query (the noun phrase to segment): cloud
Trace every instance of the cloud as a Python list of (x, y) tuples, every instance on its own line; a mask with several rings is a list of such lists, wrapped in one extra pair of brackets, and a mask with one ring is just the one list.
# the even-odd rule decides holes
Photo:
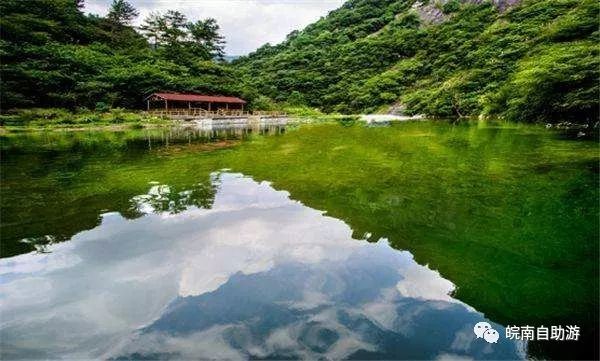
[[(145, 17), (152, 12), (170, 10), (177, 10), (183, 13), (192, 21), (212, 17), (217, 20), (227, 43), (225, 52), (229, 55), (245, 55), (266, 43), (276, 44), (284, 40), (286, 35), (297, 29), (301, 29), (342, 5), (345, 0), (128, 0), (140, 11), (140, 16), (136, 21), (136, 25), (142, 22)], [(85, 11), (92, 14), (105, 15), (112, 0), (86, 0)]]

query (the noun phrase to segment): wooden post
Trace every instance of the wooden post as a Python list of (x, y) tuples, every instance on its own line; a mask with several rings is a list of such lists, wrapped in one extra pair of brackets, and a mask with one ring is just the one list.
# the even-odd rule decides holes
[(147, 99), (147, 111), (151, 110), (150, 109), (150, 101), (151, 100)]
[(211, 102), (208, 102), (208, 110), (210, 113), (211, 109)]
[(168, 102), (169, 101), (165, 100), (165, 110), (168, 110)]
[(225, 103), (226, 107), (226, 110), (229, 110), (228, 105), (228, 103)]
[(188, 102), (188, 109), (191, 109), (191, 102)]

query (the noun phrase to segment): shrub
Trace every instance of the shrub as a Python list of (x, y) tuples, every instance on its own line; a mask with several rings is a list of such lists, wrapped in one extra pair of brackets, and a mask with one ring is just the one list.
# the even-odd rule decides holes
[(116, 108), (118, 109), (113, 109), (110, 111), (111, 115), (110, 122), (113, 123), (122, 123), (126, 120), (125, 119), (124, 111), (121, 109)]
[(265, 96), (261, 95), (252, 101), (250, 105), (253, 110), (264, 110), (266, 111), (273, 110), (277, 107), (276, 106), (273, 100)]
[(103, 102), (97, 102), (95, 106), (95, 110), (99, 112), (106, 112), (110, 111), (110, 106)]

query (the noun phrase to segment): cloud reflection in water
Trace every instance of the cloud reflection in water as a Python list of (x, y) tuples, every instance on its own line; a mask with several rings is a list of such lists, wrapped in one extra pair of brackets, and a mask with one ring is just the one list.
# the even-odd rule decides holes
[[(69, 242), (52, 245), (48, 254), (28, 254), (0, 260), (2, 289), (0, 301), (2, 357), (7, 359), (20, 357), (115, 358), (318, 358), (437, 358), (468, 357), (480, 359), (521, 358), (521, 346), (502, 339), (494, 346), (473, 338), (472, 325), (484, 319), (481, 314), (450, 296), (453, 284), (428, 268), (415, 263), (410, 253), (393, 250), (384, 239), (375, 244), (351, 239), (352, 230), (343, 222), (291, 200), (287, 192), (274, 190), (267, 182), (259, 183), (238, 174), (223, 173), (213, 178), (212, 192), (206, 191), (212, 205), (196, 200), (192, 207), (170, 207), (166, 194), (168, 187), (153, 185), (148, 195), (135, 197), (134, 204), (146, 216), (129, 221), (115, 213), (104, 214), (101, 226), (78, 234)], [(183, 192), (178, 199), (188, 200), (190, 193)], [(197, 194), (203, 194), (206, 188), (197, 185)], [(494, 325), (501, 334), (504, 328)]]

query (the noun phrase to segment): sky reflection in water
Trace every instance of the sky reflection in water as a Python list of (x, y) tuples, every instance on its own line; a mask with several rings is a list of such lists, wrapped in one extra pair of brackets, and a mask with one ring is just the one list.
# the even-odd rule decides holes
[[(473, 335), (473, 324), (486, 319), (480, 313), (450, 296), (454, 285), (429, 268), (415, 263), (411, 254), (394, 250), (383, 239), (376, 244), (351, 239), (352, 230), (345, 223), (290, 199), (287, 192), (274, 190), (268, 183), (259, 183), (238, 174), (222, 173), (213, 175), (212, 184), (200, 184), (193, 190), (181, 192), (174, 198), (167, 185), (150, 184), (148, 194), (132, 198), (132, 207), (146, 216), (128, 221), (117, 213), (104, 213), (101, 226), (75, 235), (71, 241), (50, 246), (48, 254), (31, 253), (0, 260), (1, 294), (0, 312), (2, 316), (0, 339), (3, 358), (212, 358), (318, 358), (420, 358), (441, 359), (463, 357), (480, 359), (521, 358), (523, 346), (501, 338), (498, 344), (489, 344)], [(169, 206), (170, 199), (183, 199), (216, 187), (216, 194), (204, 208)], [(491, 323), (503, 336), (503, 326)]]

